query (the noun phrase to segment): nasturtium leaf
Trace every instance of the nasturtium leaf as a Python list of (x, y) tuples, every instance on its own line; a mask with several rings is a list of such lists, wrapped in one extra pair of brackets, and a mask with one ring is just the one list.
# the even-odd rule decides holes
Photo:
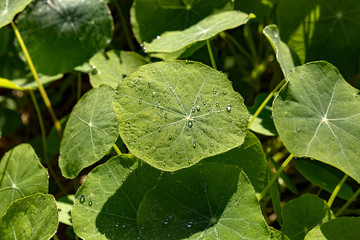
[(59, 216), (59, 220), (60, 222), (70, 226), (72, 226), (72, 222), (71, 213), (74, 202), (74, 195), (66, 195), (57, 200), (57, 205)]
[[(296, 168), (307, 180), (332, 194), (335, 188), (339, 183), (344, 176), (344, 173), (337, 169), (329, 165), (317, 161), (304, 158), (298, 158), (294, 160), (294, 162)], [(338, 193), (337, 196), (343, 199), (348, 200), (351, 198), (354, 193), (350, 185), (345, 182)]]
[(261, 212), (259, 204), (255, 196), (255, 192), (245, 174), (238, 167), (221, 164), (213, 163), (202, 164), (171, 173), (167, 173), (155, 187), (146, 193), (138, 211), (138, 224), (140, 231), (141, 239), (225, 239), (269, 239), (270, 234)]
[(118, 137), (117, 124), (115, 114), (111, 103), (114, 90), (109, 86), (103, 85), (98, 88), (92, 89), (81, 98), (75, 106), (69, 117), (64, 130), (64, 135), (60, 147), (59, 165), (63, 175), (68, 178), (74, 178), (84, 168), (94, 163), (102, 158), (114, 144)]
[(90, 74), (90, 82), (93, 87), (98, 87), (101, 85), (108, 85), (115, 89), (120, 81), (127, 75), (138, 67), (149, 62), (145, 58), (138, 54), (133, 52), (111, 50), (105, 53), (99, 53), (95, 55), (90, 59), (89, 63), (93, 66), (93, 70)]
[(277, 0), (235, 0), (235, 3), (234, 8), (243, 12), (256, 14), (254, 15), (256, 16), (255, 20), (259, 20), (266, 16), (271, 10), (273, 7), (276, 2), (277, 4)]
[(280, 38), (279, 30), (277, 26), (275, 25), (269, 25), (264, 28), (263, 32), (269, 41), (276, 55), (276, 58), (279, 63), (285, 77), (286, 78), (289, 73), (295, 68), (295, 65), (289, 48)]
[(337, 69), (327, 62), (312, 62), (296, 68), (288, 75), (288, 84), (282, 88), (273, 104), (274, 123), (283, 142), (287, 149), (293, 154), (298, 157), (310, 157), (334, 166), (360, 182), (360, 171), (358, 167), (360, 160), (360, 92), (347, 83), (342, 77)]
[(329, 208), (326, 202), (322, 199), (315, 195), (310, 194), (306, 194), (285, 204), (282, 210), (282, 214), (283, 224), (280, 230), (292, 240), (300, 240), (304, 239), (305, 235), (314, 227), (335, 218), (332, 212)]
[(281, 38), (287, 43), (291, 49), (295, 51), (303, 63), (318, 60), (325, 60), (330, 62), (339, 68), (340, 72), (348, 79), (359, 72), (359, 63), (360, 53), (359, 28), (360, 16), (357, 11), (360, 11), (360, 1), (356, 0), (341, 1), (335, 0), (288, 0), (286, 1), (280, 1), (277, 10), (278, 23), (281, 30)]
[(306, 235), (305, 240), (326, 240), (347, 239), (358, 239), (360, 235), (360, 217), (341, 217), (332, 220), (321, 225), (315, 228)]
[(290, 240), (285, 234), (278, 230), (272, 227), (269, 227), (270, 235), (270, 240)]
[(158, 58), (164, 60), (168, 60), (185, 59), (190, 56), (192, 55), (201, 48), (205, 46), (206, 45), (206, 41), (201, 41), (190, 45), (184, 48), (174, 52), (160, 52), (150, 53), (150, 56), (156, 58)]
[[(271, 103), (272, 105), (273, 98), (271, 98), (260, 113), (255, 119), (251, 125), (249, 129), (257, 133), (268, 136), (273, 136), (277, 135), (277, 133), (272, 117), (272, 108)], [(249, 113), (250, 111), (251, 119), (268, 95), (267, 93), (260, 93), (260, 94), (256, 96), (254, 106), (248, 107)]]
[(100, 0), (88, 0), (84, 1), (72, 0), (38, 0), (30, 5), (22, 15), (18, 18), (18, 27), (34, 63), (39, 72), (50, 75), (72, 71), (76, 67), (82, 64), (99, 51), (105, 48), (111, 39), (113, 26), (112, 19), (110, 12), (106, 5)]
[(206, 17), (216, 12), (228, 10), (233, 10), (233, 4), (231, 0), (196, 0), (190, 1), (168, 0), (135, 0), (130, 12), (131, 16), (131, 21), (134, 34), (139, 43), (148, 42), (155, 38), (165, 31), (170, 31), (186, 29)]
[(32, 0), (15, 0), (17, 1), (11, 0), (0, 0), (0, 28), (8, 24), (12, 21), (16, 14), (22, 11)]
[(219, 163), (227, 165), (233, 165), (239, 167), (248, 176), (249, 180), (257, 193), (261, 192), (265, 186), (267, 182), (267, 163), (263, 149), (261, 144), (258, 138), (252, 133), (248, 132), (242, 145), (221, 154), (216, 155), (203, 160), (204, 163)]
[(48, 174), (44, 167), (41, 164), (32, 147), (28, 144), (21, 144), (7, 152), (2, 158), (0, 164), (0, 216), (4, 213), (12, 201), (36, 193), (47, 193), (48, 189)]
[(228, 29), (232, 29), (244, 24), (250, 19), (248, 14), (233, 10), (234, 11), (226, 11), (211, 15), (203, 19), (197, 23), (186, 29), (182, 30), (165, 32), (158, 37), (154, 39), (151, 43), (145, 43), (144, 46), (147, 52), (173, 52), (178, 51), (188, 46), (197, 42), (206, 40), (215, 36), (219, 33)]
[(213, 156), (229, 150), (242, 144), (247, 131), (248, 119), (248, 113), (241, 96), (233, 90), (231, 83), (223, 74), (205, 65), (190, 61), (171, 61), (167, 62), (159, 62), (141, 66), (121, 81), (116, 89), (113, 100), (113, 105), (119, 125), (119, 130), (121, 137), (131, 153), (155, 167), (168, 171), (173, 171), (190, 166), (209, 156)]
[(17, 200), (11, 203), (7, 211), (0, 219), (0, 235), (2, 240), (25, 239), (48, 240), (56, 233), (59, 223), (56, 202), (52, 195), (44, 194), (35, 194)]
[(90, 172), (82, 186), (80, 187), (75, 196), (75, 202), (72, 213), (74, 229), (78, 236), (87, 240), (116, 239), (139, 239), (139, 234), (137, 224), (137, 215), (138, 207), (143, 199), (143, 195), (157, 183), (161, 172), (147, 165), (142, 163), (132, 155), (121, 155), (111, 159), (106, 163), (97, 167)]

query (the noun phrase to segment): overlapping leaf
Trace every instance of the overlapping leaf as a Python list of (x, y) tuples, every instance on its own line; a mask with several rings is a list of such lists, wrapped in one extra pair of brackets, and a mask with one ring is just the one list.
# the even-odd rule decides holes
[(246, 134), (248, 122), (248, 113), (241, 96), (233, 90), (231, 84), (223, 74), (199, 63), (187, 61), (170, 61), (150, 64), (140, 67), (121, 81), (114, 94), (113, 104), (119, 125), (119, 132), (124, 142), (132, 153), (155, 167), (168, 171), (172, 171), (193, 165), (208, 156), (212, 156), (226, 151), (238, 146), (243, 142)]
[(74, 178), (84, 168), (94, 163), (102, 158), (113, 145), (118, 137), (116, 117), (111, 104), (113, 91), (115, 91), (109, 86), (104, 85), (102, 86), (91, 90), (81, 98), (72, 111), (64, 131), (64, 135), (61, 143), (60, 150), (59, 165), (63, 175), (68, 178)]
[(280, 92), (273, 105), (274, 122), (280, 136), (288, 150), (297, 157), (310, 157), (334, 166), (343, 171), (359, 182), (360, 180), (360, 172), (358, 167), (360, 160), (360, 95), (359, 91), (348, 84), (342, 77), (336, 68), (330, 64), (325, 62), (314, 62), (295, 68), (293, 72), (288, 75), (288, 83)]
[(40, 164), (39, 160), (31, 146), (27, 144), (22, 144), (7, 152), (2, 158), (0, 164), (0, 216), (4, 213), (12, 201), (36, 193), (47, 193), (48, 189), (48, 174), (44, 167)]
[(32, 0), (15, 0), (17, 1), (9, 0), (0, 0), (0, 28), (10, 23), (18, 12), (22, 11)]

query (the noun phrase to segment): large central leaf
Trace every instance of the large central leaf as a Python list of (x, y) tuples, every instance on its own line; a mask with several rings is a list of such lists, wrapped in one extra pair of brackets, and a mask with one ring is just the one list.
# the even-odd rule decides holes
[(203, 158), (221, 153), (238, 146), (244, 141), (248, 123), (248, 113), (241, 96), (233, 90), (231, 83), (223, 74), (199, 63), (186, 61), (171, 61), (169, 62), (160, 62), (146, 65), (139, 68), (121, 81), (114, 95), (113, 104), (120, 127), (119, 132), (124, 142), (132, 153), (155, 167), (168, 171), (173, 171), (195, 164)]
[(337, 69), (329, 63), (323, 62), (314, 62), (295, 68), (293, 72), (288, 75), (289, 82), (280, 92), (273, 105), (274, 121), (279, 134), (288, 150), (297, 157), (311, 157), (334, 166), (340, 169), (360, 182), (360, 173), (359, 169), (360, 155), (360, 94), (359, 90), (352, 87), (344, 80)]

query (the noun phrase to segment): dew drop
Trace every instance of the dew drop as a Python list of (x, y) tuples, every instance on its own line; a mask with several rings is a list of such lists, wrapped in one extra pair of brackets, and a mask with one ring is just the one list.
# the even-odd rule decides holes
[(231, 106), (229, 104), (226, 108), (227, 112), (230, 113), (231, 111)]
[(62, 209), (58, 208), (58, 212), (61, 212), (61, 210)]
[(93, 204), (91, 200), (88, 202), (89, 207), (90, 206), (92, 206), (92, 204)]
[(142, 102), (142, 98), (140, 98), (138, 102), (139, 102), (140, 105)]
[(160, 39), (160, 36), (155, 37), (158, 39)]
[(172, 86), (169, 86), (169, 88), (172, 92), (173, 89)]
[(188, 122), (188, 127), (191, 128), (192, 128), (193, 124), (193, 122), (194, 121), (190, 120)]
[(200, 109), (200, 106), (196, 106), (196, 109), (199, 113)]
[(156, 96), (156, 92), (154, 90), (152, 93), (152, 97), (155, 97)]
[(196, 146), (196, 142), (195, 140), (192, 144), (193, 148), (197, 147)]
[(80, 203), (84, 204), (83, 203), (85, 202), (85, 198), (82, 194), (80, 197)]
[(206, 101), (204, 99), (203, 104), (205, 107), (206, 105)]
[(152, 70), (153, 75), (156, 71), (154, 70)]
[(125, 222), (123, 225), (122, 223), (122, 227), (125, 228), (126, 226)]
[(193, 106), (192, 110), (192, 113), (195, 113), (195, 108)]
[(188, 164), (192, 164), (192, 162), (191, 158), (188, 158)]
[(168, 220), (166, 220), (165, 219), (164, 224), (168, 224)]
[(151, 85), (151, 81), (149, 79), (148, 84), (149, 88)]
[(90, 75), (94, 75), (98, 73), (98, 71), (95, 66), (92, 66), (92, 69), (90, 73), (92, 74)]
[(219, 107), (219, 102), (216, 102), (216, 107)]
[(213, 92), (214, 96), (217, 92), (217, 91), (214, 87)]

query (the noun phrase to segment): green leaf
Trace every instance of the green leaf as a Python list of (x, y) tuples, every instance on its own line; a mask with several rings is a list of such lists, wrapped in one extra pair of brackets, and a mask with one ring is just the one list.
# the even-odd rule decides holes
[[(301, 158), (297, 158), (294, 162), (296, 168), (307, 180), (332, 194), (335, 188), (344, 176), (344, 173), (333, 167), (329, 165), (313, 160)], [(337, 196), (343, 199), (348, 200), (351, 198), (354, 193), (351, 187), (345, 181), (337, 195)]]
[(235, 9), (237, 9), (243, 12), (256, 14), (254, 15), (256, 16), (255, 20), (260, 20), (269, 14), (274, 5), (274, 4), (278, 2), (277, 0), (235, 0)]
[(360, 182), (360, 172), (358, 166), (360, 159), (360, 148), (358, 147), (360, 142), (360, 104), (359, 91), (348, 84), (342, 77), (336, 68), (327, 62), (313, 62), (296, 68), (288, 76), (288, 84), (284, 86), (275, 100), (273, 106), (273, 112), (275, 125), (282, 140), (287, 149), (293, 154), (298, 157), (310, 157), (334, 166)]
[(168, 62), (159, 62), (142, 66), (123, 79), (119, 84), (113, 98), (113, 104), (119, 125), (119, 130), (121, 137), (131, 153), (155, 167), (168, 171), (173, 171), (193, 165), (206, 157), (216, 155), (241, 145), (247, 132), (248, 118), (248, 113), (241, 96), (234, 91), (231, 84), (225, 75), (200, 63), (188, 61), (170, 61)]
[(229, 0), (197, 0), (189, 1), (167, 0), (135, 0), (131, 9), (131, 21), (134, 34), (139, 43), (148, 42), (155, 38), (165, 31), (173, 31), (185, 29), (193, 25), (204, 18), (216, 12), (233, 9), (233, 3)]
[[(38, 85), (34, 79), (32, 74), (28, 73), (30, 74), (28, 74), (22, 78), (15, 79), (11, 80), (0, 78), (0, 88), (5, 88), (17, 90), (21, 91), (32, 90), (38, 89)], [(64, 74), (58, 74), (54, 76), (52, 76), (40, 75), (39, 78), (40, 82), (45, 86), (53, 82), (62, 78)]]
[(283, 208), (282, 213), (283, 224), (281, 230), (286, 235), (293, 240), (302, 240), (305, 236), (313, 227), (331, 220), (331, 219), (335, 218), (332, 212), (325, 201), (315, 195), (310, 194), (306, 194), (285, 204)]
[(12, 203), (5, 214), (0, 219), (0, 235), (2, 240), (26, 239), (49, 240), (56, 232), (59, 223), (56, 203), (54, 198), (52, 195), (44, 194), (34, 194), (17, 200)]
[(297, 53), (302, 63), (318, 60), (325, 60), (330, 62), (339, 68), (340, 72), (348, 79), (359, 72), (359, 65), (355, 63), (358, 62), (360, 57), (359, 27), (360, 17), (358, 13), (360, 9), (360, 2), (356, 0), (350, 0), (345, 2), (336, 0), (329, 0), (325, 1), (319, 0), (289, 0), (285, 1), (280, 1), (277, 10), (278, 21), (282, 38), (289, 46), (293, 50)]
[[(277, 221), (281, 224), (280, 225), (282, 224), (281, 207), (281, 187), (278, 181), (276, 181), (271, 185), (270, 190), (271, 200), (274, 211), (277, 217)], [(269, 168), (268, 169), (267, 173), (268, 181), (270, 181), (273, 176), (273, 174)]]
[(285, 77), (286, 78), (289, 73), (295, 68), (295, 65), (289, 48), (280, 38), (279, 30), (277, 26), (275, 25), (269, 25), (264, 28), (263, 32), (264, 34), (267, 38), (272, 46), (276, 55), (277, 60), (279, 63)]
[(74, 178), (84, 168), (94, 163), (103, 157), (113, 145), (118, 137), (116, 117), (111, 103), (114, 90), (109, 86), (104, 85), (98, 88), (92, 89), (81, 98), (75, 106), (69, 117), (65, 127), (64, 134), (60, 147), (59, 165), (63, 175), (68, 178)]
[[(251, 130), (257, 133), (268, 136), (273, 136), (277, 135), (277, 132), (272, 118), (272, 109), (271, 102), (272, 104), (274, 98), (271, 98), (271, 99), (266, 105), (260, 113), (255, 119), (251, 126), (250, 125), (250, 130)], [(261, 105), (268, 95), (268, 93), (260, 93), (260, 94), (256, 96), (254, 106), (248, 107), (248, 109), (252, 117)]]
[(15, 0), (17, 1), (9, 0), (0, 0), (0, 28), (8, 24), (12, 21), (16, 14), (22, 11), (32, 0)]
[(242, 145), (221, 154), (216, 155), (203, 160), (204, 163), (219, 163), (227, 165), (232, 165), (236, 166), (242, 170), (248, 176), (249, 180), (257, 193), (260, 193), (265, 186), (267, 182), (267, 163), (263, 149), (261, 144), (258, 138), (252, 133), (248, 132)]
[(317, 240), (338, 239), (358, 239), (360, 235), (360, 217), (341, 217), (330, 221), (323, 224), (315, 228), (306, 235), (305, 240)]
[(160, 182), (152, 189), (146, 193), (138, 211), (138, 226), (140, 226), (141, 235), (142, 239), (246, 239), (269, 239), (269, 234), (268, 229), (263, 217), (253, 189), (246, 176), (239, 168), (227, 165), (212, 163), (207, 164), (202, 164), (171, 173), (166, 174)]
[(113, 26), (112, 19), (108, 7), (100, 0), (89, 0), (85, 1), (71, 0), (40, 0), (31, 4), (24, 13), (18, 18), (18, 27), (34, 63), (37, 70), (42, 73), (50, 75), (72, 71), (75, 67), (82, 64), (89, 59), (97, 52), (105, 48), (111, 39)]
[(95, 55), (90, 59), (89, 63), (93, 66), (93, 70), (90, 75), (90, 83), (94, 88), (98, 87), (103, 84), (108, 85), (115, 89), (120, 81), (127, 75), (138, 67), (149, 62), (140, 55), (134, 52), (118, 51), (112, 50), (105, 53), (99, 53)]
[(66, 195), (57, 200), (57, 206), (59, 214), (59, 221), (64, 224), (71, 226), (72, 226), (72, 220), (71, 213), (74, 202), (74, 195)]
[(285, 234), (278, 230), (272, 227), (269, 227), (270, 235), (271, 233), (270, 240), (290, 240)]
[(206, 40), (217, 35), (219, 33), (228, 29), (235, 28), (246, 23), (249, 19), (249, 15), (238, 11), (232, 10), (234, 11), (226, 11), (211, 15), (203, 19), (185, 30), (165, 32), (155, 39), (150, 43), (144, 43), (144, 49), (148, 52), (173, 52), (178, 51), (188, 46), (197, 42)]
[(48, 174), (44, 167), (41, 164), (32, 147), (28, 144), (20, 144), (6, 153), (2, 158), (0, 164), (0, 216), (4, 213), (12, 201), (36, 193), (47, 193), (48, 189)]
[(97, 167), (90, 172), (84, 183), (77, 192), (75, 198), (75, 202), (72, 213), (73, 219), (74, 229), (78, 236), (88, 240), (92, 239), (96, 240), (107, 239), (138, 239), (139, 235), (137, 228), (137, 214), (138, 208), (143, 198), (143, 195), (157, 183), (160, 172), (146, 164), (142, 164), (132, 155), (121, 155), (111, 159), (106, 163)]

